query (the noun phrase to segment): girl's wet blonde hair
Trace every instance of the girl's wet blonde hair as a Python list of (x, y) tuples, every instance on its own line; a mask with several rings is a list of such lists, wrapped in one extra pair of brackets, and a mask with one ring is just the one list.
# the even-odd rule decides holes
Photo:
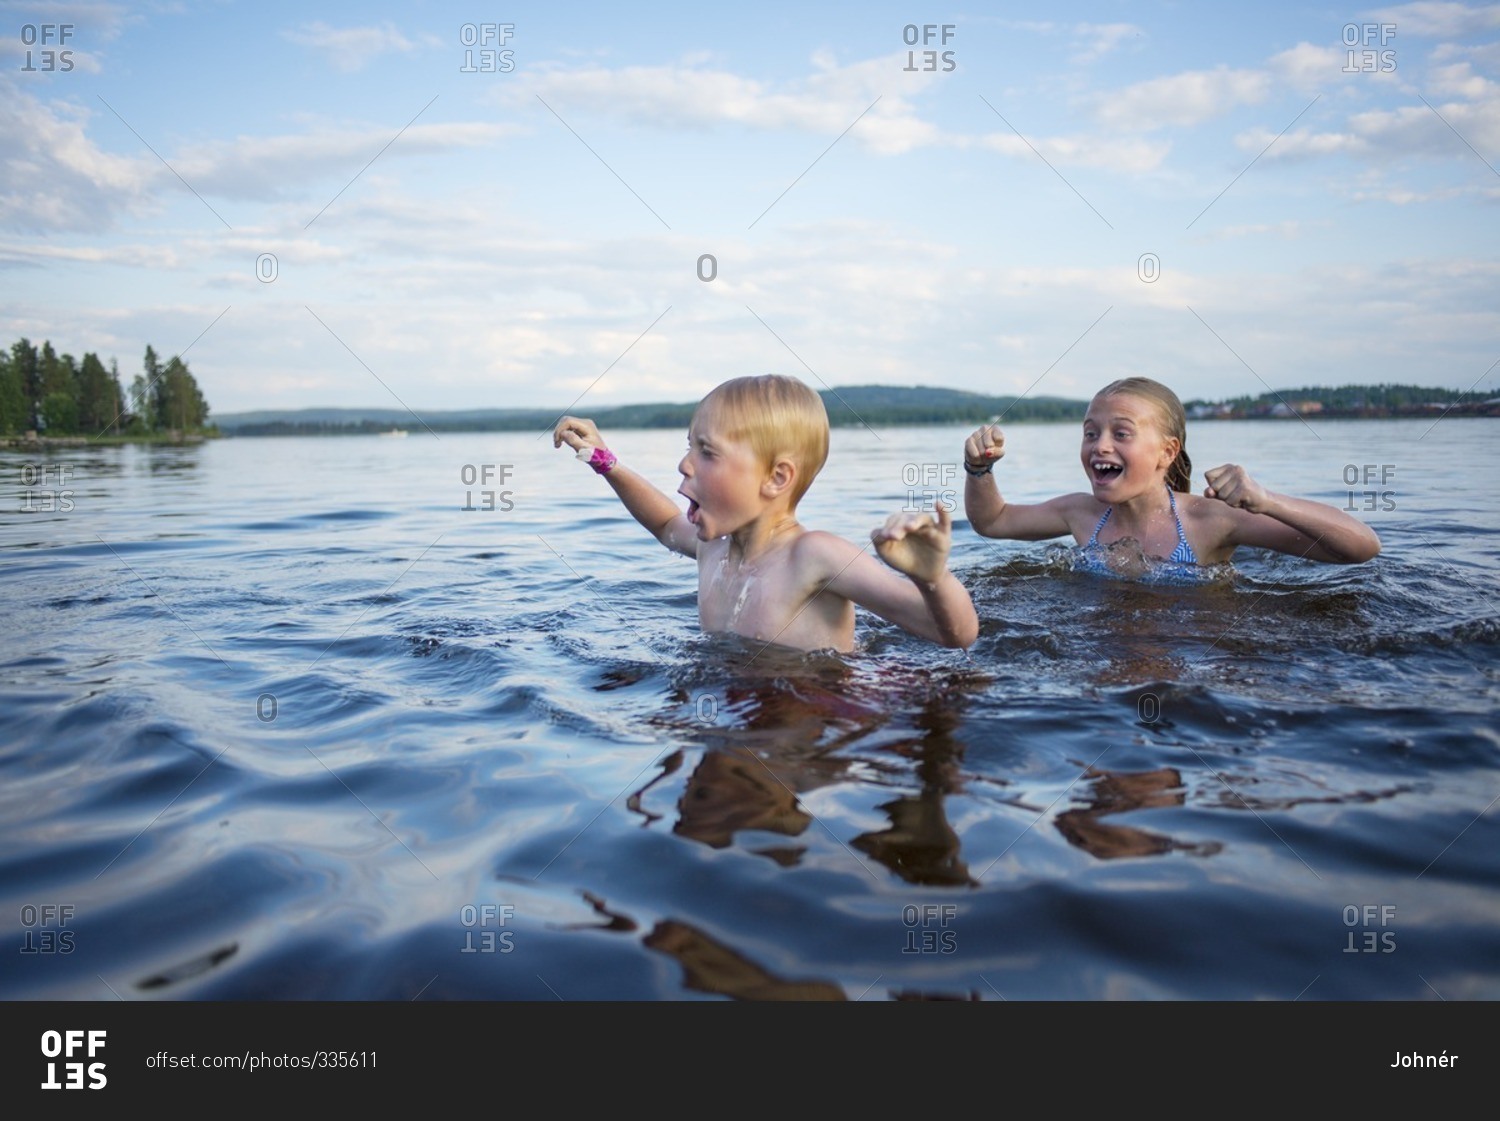
[(829, 447), (829, 420), (821, 396), (798, 379), (782, 375), (770, 374), (735, 378), (721, 384), (701, 400), (693, 419), (709, 407), (728, 437), (748, 443), (768, 470), (778, 458), (788, 458), (798, 467), (790, 496), (795, 507), (825, 463)]
[(1158, 414), (1162, 433), (1169, 438), (1176, 438), (1179, 443), (1178, 453), (1167, 469), (1166, 483), (1174, 492), (1187, 493), (1192, 491), (1191, 461), (1186, 451), (1186, 418), (1185, 411), (1177, 395), (1169, 388), (1155, 380), (1143, 377), (1128, 377), (1109, 384), (1095, 395), (1095, 401), (1111, 396), (1128, 395), (1144, 400), (1154, 406)]

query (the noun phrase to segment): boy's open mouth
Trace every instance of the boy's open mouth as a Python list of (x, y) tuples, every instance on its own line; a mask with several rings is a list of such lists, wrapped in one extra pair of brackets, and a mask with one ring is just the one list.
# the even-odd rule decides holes
[(1096, 460), (1091, 463), (1091, 473), (1093, 481), (1098, 484), (1107, 483), (1118, 477), (1123, 469), (1122, 465), (1112, 463), (1105, 461)]
[(692, 524), (697, 524), (697, 517), (699, 510), (699, 504), (694, 500), (689, 497), (686, 515), (688, 521)]

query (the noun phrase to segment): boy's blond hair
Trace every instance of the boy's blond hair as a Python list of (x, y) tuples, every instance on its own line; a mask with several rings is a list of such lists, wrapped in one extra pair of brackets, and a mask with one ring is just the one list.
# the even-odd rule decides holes
[(798, 467), (790, 498), (795, 508), (826, 461), (829, 447), (829, 420), (821, 396), (804, 383), (789, 376), (770, 374), (735, 378), (721, 384), (702, 399), (694, 416), (710, 405), (728, 437), (748, 443), (768, 470), (778, 458), (788, 458)]

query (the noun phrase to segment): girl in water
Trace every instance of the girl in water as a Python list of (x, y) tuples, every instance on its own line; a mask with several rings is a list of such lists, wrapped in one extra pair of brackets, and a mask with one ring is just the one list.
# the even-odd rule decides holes
[[(1258, 547), (1325, 563), (1350, 564), (1368, 561), (1380, 552), (1380, 540), (1367, 525), (1330, 505), (1271, 492), (1255, 481), (1242, 466), (1228, 464), (1206, 471), (1203, 497), (1191, 494), (1191, 464), (1185, 449), (1186, 412), (1171, 389), (1148, 378), (1132, 377), (1109, 384), (1093, 398), (1084, 421), (1081, 460), (1091, 491), (1062, 495), (1032, 506), (1006, 502), (991, 473), (1004, 452), (1004, 435), (996, 425), (983, 425), (965, 440), (965, 512), (975, 531), (988, 538), (1040, 540), (1071, 534), (1082, 547), (1079, 567), (1107, 574), (1190, 581), (1211, 575), (1211, 566), (1227, 563), (1239, 546)], [(1130, 546), (1112, 548), (1129, 539)]]

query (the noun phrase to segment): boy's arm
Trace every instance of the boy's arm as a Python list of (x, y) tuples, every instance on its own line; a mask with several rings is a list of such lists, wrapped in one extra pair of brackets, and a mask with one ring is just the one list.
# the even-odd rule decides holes
[[(604, 474), (605, 479), (618, 496), (629, 513), (661, 543), (671, 550), (690, 557), (697, 557), (697, 532), (673, 501), (642, 476), (617, 460)], [(564, 416), (554, 429), (554, 446), (559, 447), (565, 443), (575, 451), (588, 446), (608, 451), (594, 423), (587, 419)]]
[(1326, 563), (1351, 564), (1368, 561), (1381, 552), (1380, 540), (1371, 528), (1341, 510), (1320, 502), (1272, 493), (1251, 478), (1242, 466), (1229, 464), (1204, 472), (1208, 484), (1203, 495), (1252, 516), (1235, 516), (1228, 540), (1234, 545), (1261, 547)]
[(892, 622), (913, 635), (950, 647), (968, 648), (978, 637), (979, 622), (970, 594), (946, 565), (951, 537), (951, 515), (940, 503), (936, 521), (928, 514), (897, 514), (871, 535), (885, 565), (851, 543), (828, 533), (808, 533), (799, 544), (815, 552), (812, 567), (819, 573), (821, 590), (846, 598)]

